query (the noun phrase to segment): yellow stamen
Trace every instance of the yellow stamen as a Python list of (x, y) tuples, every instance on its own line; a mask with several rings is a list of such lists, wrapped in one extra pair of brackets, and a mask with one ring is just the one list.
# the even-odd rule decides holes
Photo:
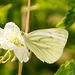
[[(0, 63), (5, 63), (9, 60), (11, 56), (10, 49), (8, 49), (8, 50), (4, 56), (1, 56)], [(9, 53), (9, 57), (5, 60), (5, 59), (8, 55)]]

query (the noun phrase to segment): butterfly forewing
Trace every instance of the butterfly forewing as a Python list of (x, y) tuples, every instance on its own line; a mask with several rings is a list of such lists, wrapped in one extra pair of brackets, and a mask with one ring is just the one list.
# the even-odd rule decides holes
[(60, 57), (63, 51), (63, 49), (66, 43), (68, 37), (68, 33), (65, 29), (53, 28), (51, 29), (38, 30), (31, 32), (25, 36), (25, 43), (29, 50), (30, 49), (37, 57), (37, 59), (38, 57), (41, 61), (49, 63), (52, 63), (58, 60)]

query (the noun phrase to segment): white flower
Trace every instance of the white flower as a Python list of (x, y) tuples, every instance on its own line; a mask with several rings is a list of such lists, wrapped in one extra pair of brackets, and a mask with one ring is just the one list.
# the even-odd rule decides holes
[(16, 24), (15, 26), (15, 23), (10, 22), (6, 24), (4, 28), (5, 29), (0, 28), (0, 45), (1, 45), (3, 49), (8, 50), (6, 49), (14, 50), (14, 52), (16, 56), (22, 64), (23, 61), (26, 62), (29, 60), (29, 53), (26, 47), (23, 39), (21, 35), (21, 33), (19, 27), (18, 28)]

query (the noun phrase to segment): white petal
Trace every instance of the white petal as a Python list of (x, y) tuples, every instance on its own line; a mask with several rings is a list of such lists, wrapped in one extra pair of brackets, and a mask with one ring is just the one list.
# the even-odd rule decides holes
[(16, 56), (22, 64), (23, 61), (26, 62), (29, 60), (29, 53), (26, 47), (24, 46), (25, 47), (20, 46), (20, 47), (17, 48), (19, 49), (14, 50)]
[(6, 31), (5, 29), (4, 36), (5, 37), (9, 36), (9, 34), (12, 35), (12, 33), (11, 29), (7, 29)]
[(9, 23), (6, 23), (4, 30), (10, 29), (12, 32), (20, 33), (20, 29), (19, 28), (16, 24), (12, 22), (7, 22)]
[(15, 44), (7, 42), (6, 40), (2, 39), (0, 39), (0, 45), (1, 45), (3, 49), (7, 50), (9, 47), (10, 50), (14, 50), (18, 48), (17, 47)]
[(8, 47), (6, 43), (6, 41), (4, 35), (4, 31), (1, 27), (0, 30), (0, 46), (2, 46), (2, 48), (6, 50), (7, 48), (8, 50)]
[(7, 43), (7, 45), (10, 50), (14, 50), (18, 48), (17, 47), (15, 44), (11, 43)]
[(7, 43), (6, 45), (6, 40), (2, 39), (0, 39), (0, 45), (1, 45), (3, 49), (7, 50), (8, 48)]

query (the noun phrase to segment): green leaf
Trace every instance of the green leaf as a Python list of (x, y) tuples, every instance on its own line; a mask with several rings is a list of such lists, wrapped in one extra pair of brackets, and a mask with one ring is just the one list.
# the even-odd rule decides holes
[(53, 75), (75, 75), (75, 60), (70, 60), (72, 61), (68, 62), (64, 65), (59, 68), (59, 70)]
[(68, 13), (64, 19), (62, 19), (62, 20), (58, 25), (57, 23), (56, 27), (61, 28), (66, 28), (72, 25), (75, 21), (75, 6), (73, 6), (72, 9), (69, 10)]

